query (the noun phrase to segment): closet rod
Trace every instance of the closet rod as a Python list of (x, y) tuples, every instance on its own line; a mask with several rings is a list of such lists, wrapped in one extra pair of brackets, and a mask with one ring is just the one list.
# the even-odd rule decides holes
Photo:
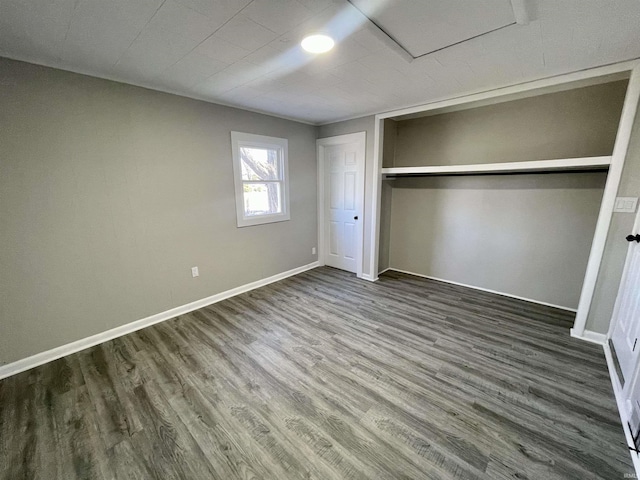
[(504, 172), (497, 171), (495, 172), (458, 172), (436, 173), (417, 173), (395, 174), (383, 174), (383, 180), (391, 180), (403, 178), (417, 178), (430, 177), (453, 176), (494, 176), (498, 175), (502, 176), (509, 175), (551, 174), (568, 173), (583, 173), (604, 171), (604, 172), (608, 171), (608, 166), (603, 166), (599, 167), (553, 170), (540, 170)]

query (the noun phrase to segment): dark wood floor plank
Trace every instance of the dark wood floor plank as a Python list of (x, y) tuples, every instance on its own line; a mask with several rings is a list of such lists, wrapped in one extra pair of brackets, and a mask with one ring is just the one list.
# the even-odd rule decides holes
[(117, 373), (117, 359), (108, 354), (107, 350), (111, 348), (113, 343), (104, 345), (99, 345), (79, 354), (80, 365), (93, 406), (102, 420), (99, 425), (101, 436), (107, 448), (110, 448), (141, 430), (142, 426), (136, 410), (127, 395)]
[[(253, 354), (251, 358), (279, 383), (278, 394), (275, 404), (280, 406), (280, 415), (284, 416), (291, 412), (307, 421), (305, 433), (312, 432), (311, 438), (324, 436), (333, 440), (328, 443), (334, 451), (341, 464), (347, 463), (342, 459), (351, 457), (350, 463), (358, 463), (361, 470), (366, 474), (366, 478), (400, 478), (401, 472), (397, 471), (394, 462), (389, 462), (387, 457), (392, 450), (387, 446), (383, 455), (380, 451), (375, 457), (367, 446), (379, 440), (357, 422), (363, 414), (359, 408), (348, 408), (349, 402), (338, 403), (327, 396), (317, 395), (312, 381), (305, 382), (294, 366), (290, 365), (274, 351), (263, 345), (252, 345)], [(404, 467), (409, 474), (412, 469), (416, 473), (415, 466), (405, 462)], [(296, 385), (295, 390), (290, 387), (292, 379)], [(298, 421), (293, 425), (299, 425)], [(338, 478), (344, 478), (341, 474)]]
[[(93, 427), (94, 412), (86, 387), (82, 386), (65, 393), (54, 396), (54, 405), (53, 412), (56, 426), (55, 457), (57, 468), (57, 478), (74, 478), (91, 480), (98, 479), (104, 479), (107, 460), (104, 454), (106, 448), (103, 442), (91, 431)], [(36, 464), (36, 471), (42, 472), (42, 478), (47, 478), (49, 474)]]
[(324, 267), (257, 289), (0, 381), (0, 479), (324, 479), (535, 479), (622, 478), (632, 471), (601, 348), (569, 337), (574, 315), (562, 310), (390, 271), (374, 283), (359, 280), (349, 273)]

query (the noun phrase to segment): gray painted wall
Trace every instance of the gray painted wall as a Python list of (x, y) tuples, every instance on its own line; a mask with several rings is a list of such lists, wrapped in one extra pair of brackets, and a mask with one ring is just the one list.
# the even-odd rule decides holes
[(396, 141), (398, 137), (398, 122), (391, 119), (384, 119), (383, 152), (383, 168), (393, 167), (396, 154)]
[[(0, 363), (14, 361), (211, 295), (315, 261), (310, 249), (317, 243), (315, 127), (53, 69), (0, 59)], [(289, 170), (291, 182), (291, 221), (237, 229), (236, 222), (230, 139), (231, 129), (289, 139)], [(193, 280), (189, 268), (199, 265), (200, 277)]]
[[(398, 122), (393, 166), (445, 165), (506, 162), (611, 155), (626, 89), (625, 80), (466, 110)], [(389, 159), (385, 159), (385, 164), (389, 166)]]
[(393, 268), (492, 290), (569, 308), (577, 307), (606, 177), (604, 172), (585, 173), (536, 174), (501, 176), (452, 176), (394, 180), (392, 197), (390, 263)]

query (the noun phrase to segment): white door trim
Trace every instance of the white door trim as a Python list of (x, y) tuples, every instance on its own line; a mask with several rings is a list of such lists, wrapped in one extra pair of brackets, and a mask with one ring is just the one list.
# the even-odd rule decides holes
[(350, 143), (358, 143), (358, 153), (362, 159), (361, 176), (360, 174), (358, 189), (363, 211), (358, 213), (360, 220), (357, 224), (357, 230), (356, 274), (358, 278), (362, 278), (363, 274), (364, 221), (365, 213), (364, 209), (365, 201), (364, 193), (365, 189), (366, 141), (366, 131), (318, 139), (316, 141), (317, 149), (318, 181), (318, 260), (320, 265), (325, 265), (326, 246), (324, 240), (324, 222), (325, 210), (324, 206), (325, 192), (324, 178), (325, 179), (324, 151), (326, 147)]

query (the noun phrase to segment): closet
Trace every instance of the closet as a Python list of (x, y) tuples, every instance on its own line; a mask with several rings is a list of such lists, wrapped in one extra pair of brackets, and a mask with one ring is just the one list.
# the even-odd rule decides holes
[(599, 236), (602, 249), (622, 166), (614, 161), (616, 154), (624, 160), (628, 139), (620, 135), (621, 118), (632, 121), (635, 109), (629, 109), (630, 70), (543, 84), (538, 88), (513, 88), (489, 96), (477, 95), (376, 116), (376, 166), (379, 170), (378, 215), (374, 226), (372, 252), (377, 252), (375, 272), (392, 269), (577, 311), (584, 296), (585, 279), (594, 268), (596, 277), (602, 252), (592, 246)]
[[(604, 298), (614, 301), (618, 286), (601, 267), (605, 250), (609, 261), (620, 253), (619, 243), (627, 240), (610, 227), (640, 97), (640, 59), (562, 75), (375, 115), (372, 170), (375, 179), (369, 192), (370, 207), (366, 211), (372, 223), (366, 249), (371, 281), (388, 268), (573, 310), (577, 313), (570, 335), (603, 345), (628, 445), (635, 449), (640, 415), (627, 405), (637, 400), (640, 389), (640, 365), (636, 365), (626, 391), (618, 379), (609, 340), (616, 326), (615, 317), (608, 333), (588, 329), (594, 296), (601, 307)], [(636, 471), (640, 471), (640, 455), (632, 454)], [(637, 214), (633, 233), (637, 233), (640, 218)], [(634, 347), (638, 339), (622, 338)]]

